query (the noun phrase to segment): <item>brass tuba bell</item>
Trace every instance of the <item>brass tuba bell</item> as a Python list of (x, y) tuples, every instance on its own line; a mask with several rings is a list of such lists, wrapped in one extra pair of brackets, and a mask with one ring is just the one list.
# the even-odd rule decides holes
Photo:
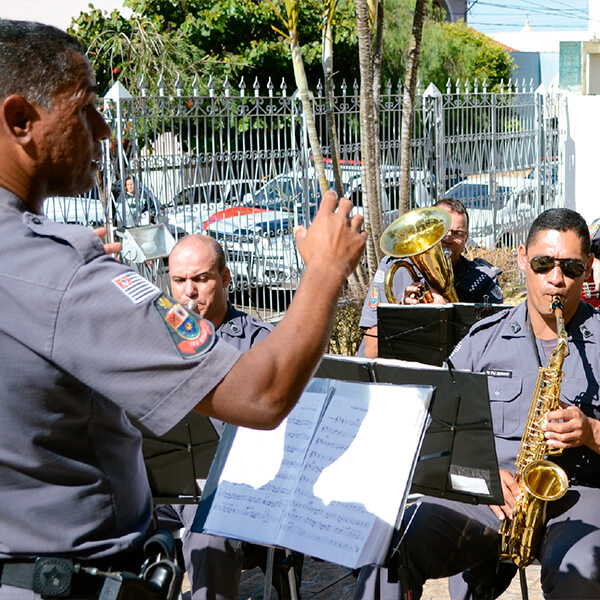
[[(381, 249), (387, 255), (398, 258), (410, 258), (422, 274), (428, 284), (432, 286), (450, 302), (459, 302), (454, 285), (453, 265), (443, 252), (441, 241), (451, 226), (451, 216), (447, 211), (436, 207), (427, 207), (409, 211), (392, 222), (383, 233), (380, 242)], [(390, 303), (399, 303), (393, 292), (393, 279), (398, 268), (403, 267), (407, 269), (416, 283), (419, 279), (412, 264), (404, 259), (394, 263), (388, 271), (385, 278), (385, 294)], [(428, 290), (423, 298), (425, 302), (433, 302), (432, 294)]]

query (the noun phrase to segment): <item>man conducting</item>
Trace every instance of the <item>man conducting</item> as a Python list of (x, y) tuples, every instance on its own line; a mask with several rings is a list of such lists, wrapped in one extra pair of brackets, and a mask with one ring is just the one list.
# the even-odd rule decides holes
[[(366, 237), (360, 216), (350, 218), (351, 202), (326, 193), (310, 229), (298, 228), (295, 238), (307, 269), (286, 316), (268, 337), (244, 354), (215, 335), (213, 324), (190, 313), (136, 273), (106, 255), (98, 237), (86, 228), (52, 222), (42, 217), (44, 198), (56, 195), (76, 195), (92, 188), (101, 160), (101, 143), (111, 132), (96, 108), (95, 77), (79, 43), (64, 32), (41, 24), (0, 20), (0, 307), (0, 396), (2, 403), (0, 435), (0, 598), (40, 598), (59, 594), (63, 597), (96, 598), (108, 571), (135, 571), (138, 552), (151, 525), (152, 501), (141, 451), (141, 436), (128, 420), (127, 412), (159, 436), (193, 410), (237, 425), (273, 429), (291, 411), (326, 349), (341, 287), (361, 258)], [(323, 299), (315, 308), (314, 297)]]
[[(173, 298), (212, 323), (221, 338), (243, 351), (265, 338), (273, 326), (237, 309), (228, 302), (228, 288), (231, 281), (231, 275), (223, 249), (217, 241), (207, 235), (196, 234), (183, 237), (173, 249), (169, 258), (169, 274)], [(197, 506), (188, 504), (175, 506), (162, 506), (158, 508), (159, 521), (169, 527), (186, 527), (182, 539), (184, 560), (190, 581), (193, 600), (238, 600), (241, 570), (258, 564), (265, 573), (267, 564), (267, 547), (214, 536), (191, 532)], [(273, 582), (280, 599), (289, 598), (288, 563), (294, 560), (298, 588), (303, 556), (294, 554), (286, 558), (284, 550), (276, 549), (274, 558)], [(225, 423), (212, 418), (213, 424), (220, 435)]]
[[(452, 576), (450, 584), (452, 598), (497, 598), (508, 585), (517, 568), (511, 561), (498, 564), (501, 521), (513, 518), (516, 499), (522, 491), (515, 475), (518, 456), (520, 473), (530, 461), (529, 452), (520, 450), (522, 438), (526, 449), (533, 447), (537, 439), (546, 440), (548, 448), (561, 449), (563, 454), (549, 458), (564, 470), (570, 484), (564, 497), (547, 503), (547, 518), (532, 519), (531, 529), (503, 539), (516, 549), (519, 560), (527, 555), (527, 539), (539, 535), (542, 543), (532, 553), (541, 563), (541, 586), (545, 598), (582, 600), (600, 597), (600, 403), (598, 394), (600, 374), (600, 315), (580, 298), (582, 285), (592, 266), (589, 231), (581, 215), (569, 209), (551, 209), (541, 214), (532, 225), (525, 245), (518, 248), (518, 266), (526, 275), (527, 301), (475, 324), (449, 357), (450, 366), (487, 374), (492, 417), (504, 499), (504, 506), (472, 506), (455, 502), (425, 498), (405, 515), (406, 523), (414, 516), (407, 533), (412, 599), (419, 598), (426, 579)], [(355, 598), (400, 599), (400, 585), (388, 583), (385, 571), (365, 567), (360, 574)], [(524, 430), (530, 411), (544, 415), (540, 427)], [(561, 333), (560, 304), (566, 332), (566, 351)], [(560, 407), (556, 411), (549, 399), (559, 395)], [(542, 383), (536, 388), (540, 367), (544, 367)]]
[[(503, 303), (503, 294), (497, 278), (502, 271), (479, 257), (472, 262), (462, 255), (468, 239), (468, 214), (462, 201), (447, 197), (434, 205), (449, 212), (451, 216), (451, 226), (441, 243), (445, 251), (449, 252), (454, 274), (454, 285), (460, 302), (478, 302)], [(364, 303), (359, 326), (366, 330), (365, 335), (357, 355), (375, 358), (378, 354), (377, 308), (381, 302), (387, 302), (384, 285), (386, 274), (397, 259), (388, 255), (382, 259), (371, 284), (368, 295)], [(396, 272), (392, 285), (395, 297), (401, 299), (402, 304), (417, 304), (419, 295), (424, 285), (424, 280), (414, 282), (407, 270), (402, 268)], [(447, 300), (435, 290), (431, 289), (435, 304), (445, 304)]]

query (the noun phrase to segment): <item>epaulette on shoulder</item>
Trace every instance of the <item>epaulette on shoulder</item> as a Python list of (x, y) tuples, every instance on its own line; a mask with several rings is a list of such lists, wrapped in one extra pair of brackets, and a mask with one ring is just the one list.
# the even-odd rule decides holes
[(487, 274), (491, 277), (497, 276), (498, 274), (503, 273), (501, 269), (491, 263), (480, 257), (476, 257), (472, 260), (477, 266), (481, 270)]
[(495, 313), (478, 321), (472, 326), (470, 330), (469, 335), (473, 335), (480, 331), (482, 331), (498, 324), (507, 319), (510, 313), (510, 309), (506, 309)]
[(28, 225), (37, 235), (61, 242), (63, 246), (69, 246), (76, 251), (84, 262), (88, 262), (97, 257), (105, 254), (100, 238), (88, 228), (80, 225), (66, 224), (55, 222), (50, 219), (31, 214), (26, 214)]

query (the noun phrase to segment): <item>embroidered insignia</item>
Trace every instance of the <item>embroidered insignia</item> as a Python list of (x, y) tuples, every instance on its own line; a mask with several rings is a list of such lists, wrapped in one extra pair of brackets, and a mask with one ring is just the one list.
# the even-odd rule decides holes
[(163, 319), (179, 353), (185, 358), (196, 356), (202, 354), (211, 348), (215, 338), (213, 325), (209, 321), (198, 317), (193, 313), (187, 311), (181, 304), (174, 302), (164, 295), (162, 295), (154, 301), (155, 307)]
[(376, 286), (372, 286), (368, 301), (368, 308), (372, 310), (376, 310), (380, 303), (379, 294), (379, 288)]
[(598, 230), (600, 227), (600, 222), (598, 222), (594, 221), (589, 227), (590, 237), (593, 238), (597, 234)]
[(241, 333), (241, 330), (239, 326), (233, 320), (229, 322), (228, 325), (233, 334), (237, 336), (238, 335)]
[(135, 304), (139, 304), (144, 301), (160, 293), (160, 289), (135, 271), (131, 271), (112, 279), (113, 283)]
[(447, 361), (448, 360), (451, 360), (458, 352), (460, 349), (462, 345), (462, 340), (458, 342), (458, 343), (454, 348), (448, 357)]
[(383, 270), (379, 269), (378, 269), (375, 274), (375, 275), (373, 279), (373, 283), (384, 283), (385, 273)]
[(499, 300), (503, 300), (503, 293), (499, 285), (495, 285), (491, 292), (490, 292), (493, 297)]
[(592, 332), (587, 328), (585, 324), (581, 324), (583, 325), (580, 325), (580, 330), (584, 338), (588, 338), (592, 336)]
[(510, 327), (513, 333), (518, 333), (521, 329), (521, 327), (517, 321), (514, 321), (510, 323)]

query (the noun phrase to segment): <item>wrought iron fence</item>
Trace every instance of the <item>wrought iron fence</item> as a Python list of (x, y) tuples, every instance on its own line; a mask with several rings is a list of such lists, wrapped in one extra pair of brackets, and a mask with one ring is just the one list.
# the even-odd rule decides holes
[[(123, 258), (168, 291), (166, 257), (156, 255), (156, 239), (150, 243), (134, 239), (148, 225), (155, 224), (154, 231), (167, 229), (174, 241), (187, 234), (202, 233), (215, 237), (225, 248), (233, 279), (231, 292), (236, 303), (266, 319), (276, 319), (285, 311), (304, 267), (295, 247), (292, 230), (295, 224), (309, 224), (318, 206), (319, 193), (299, 99), (286, 86), (248, 89), (242, 81), (235, 89), (227, 83), (219, 93), (210, 85), (208, 95), (201, 97), (197, 83), (186, 93), (179, 84), (174, 90), (161, 89), (158, 96), (148, 96), (143, 85), (134, 95), (117, 83), (103, 99), (103, 112), (115, 135), (105, 146), (105, 162), (99, 187), (84, 199), (51, 199), (46, 206), (49, 215), (59, 220), (98, 224), (98, 205), (104, 208), (104, 218), (124, 238)], [(532, 219), (545, 207), (562, 204), (560, 135), (560, 96), (538, 93), (512, 82), (496, 92), (470, 83), (449, 84), (444, 94), (432, 85), (416, 94), (411, 165), (411, 207), (427, 206), (447, 195), (461, 198), (469, 210), (472, 240), (480, 245), (519, 244)], [(398, 216), (399, 196), (402, 89), (388, 84), (382, 91), (380, 112), (382, 209), (385, 224)], [(335, 116), (342, 162), (343, 185), (358, 210), (362, 209), (359, 118), (360, 100), (358, 85), (341, 85), (335, 92)], [(328, 176), (333, 181), (324, 96), (319, 86), (312, 100)], [(132, 194), (122, 184), (129, 175), (133, 181)], [(166, 255), (171, 245), (161, 239), (158, 245)]]

